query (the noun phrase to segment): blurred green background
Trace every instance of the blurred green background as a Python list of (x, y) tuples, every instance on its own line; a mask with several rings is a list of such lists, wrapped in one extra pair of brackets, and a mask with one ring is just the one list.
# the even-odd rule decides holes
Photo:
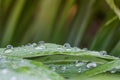
[(69, 43), (73, 46), (77, 46), (81, 48), (87, 48), (91, 50), (96, 50), (98, 51), (105, 50), (111, 54), (111, 55), (120, 56), (120, 0), (0, 0), (0, 47), (5, 47), (6, 45), (11, 44), (15, 46), (18, 46), (23, 44), (37, 42), (42, 40), (43, 41), (52, 43), (56, 43), (60, 44)]

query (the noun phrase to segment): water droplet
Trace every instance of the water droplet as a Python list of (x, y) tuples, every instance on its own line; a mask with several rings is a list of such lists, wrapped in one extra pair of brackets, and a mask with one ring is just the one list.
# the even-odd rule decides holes
[(43, 41), (39, 41), (38, 44), (40, 45), (44, 45), (46, 43)]
[(74, 51), (79, 51), (81, 50), (77, 47), (74, 47)]
[(40, 49), (45, 49), (45, 47), (46, 46), (43, 45), (35, 47), (35, 49), (39, 50)]
[(53, 65), (51, 68), (52, 71), (55, 71), (56, 69), (55, 65), (54, 67)]
[(89, 68), (96, 67), (98, 65), (94, 62), (90, 62), (92, 63), (88, 63), (86, 67)]
[(6, 49), (13, 49), (13, 46), (12, 45), (8, 45), (7, 44)]
[(117, 66), (117, 68), (113, 68), (111, 71), (110, 69), (110, 73), (115, 73), (120, 71), (120, 70)]
[(80, 67), (78, 70), (79, 74), (82, 70)]
[(36, 47), (38, 45), (36, 43), (32, 43), (31, 45), (32, 47)]
[(11, 53), (13, 50), (13, 46), (11, 45), (7, 45), (5, 51), (4, 49), (4, 53)]
[(7, 53), (11, 53), (13, 51), (10, 49), (6, 50), (3, 52)]
[(113, 69), (109, 72), (111, 73), (115, 73), (118, 72), (114, 69)]
[(8, 72), (8, 70), (7, 69), (3, 69), (2, 72), (3, 74), (7, 74)]
[[(31, 43), (27, 43), (29, 44), (26, 44), (26, 46), (31, 46)], [(23, 44), (23, 46), (24, 46), (24, 45)]]
[(9, 79), (11, 80), (16, 80), (18, 79), (14, 76)]
[(61, 69), (64, 73), (66, 69), (66, 67), (64, 66), (62, 66)]
[(69, 43), (65, 43), (64, 46), (65, 47), (68, 49), (71, 48), (71, 47)]
[(89, 49), (87, 48), (83, 48), (84, 51), (87, 51)]
[(100, 54), (103, 55), (107, 55), (107, 52), (105, 51), (100, 51)]
[(78, 67), (84, 65), (84, 63), (80, 61), (76, 61), (76, 62), (75, 66)]

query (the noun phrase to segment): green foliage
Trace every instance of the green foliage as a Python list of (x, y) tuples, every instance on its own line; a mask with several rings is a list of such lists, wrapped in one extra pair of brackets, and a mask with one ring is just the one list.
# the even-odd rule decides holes
[[(0, 0), (0, 47), (4, 47), (8, 45), (6, 48), (0, 48), (0, 80), (119, 80), (120, 78), (120, 38), (120, 0), (98, 0), (100, 1), (94, 0)], [(77, 47), (72, 47), (67, 43), (63, 45), (52, 44), (51, 42), (56, 43), (62, 44), (68, 42), (73, 46), (88, 47), (81, 49)], [(40, 43), (31, 43), (34, 42), (38, 42), (40, 39), (50, 43), (39, 42)], [(13, 48), (12, 46), (7, 44), (11, 44), (15, 46), (22, 45), (22, 46)], [(28, 43), (26, 46), (22, 44)], [(108, 52), (106, 55), (106, 51)]]
[[(103, 52), (89, 51), (84, 49), (80, 49), (76, 47), (70, 47), (70, 45), (68, 44), (63, 45), (65, 46), (54, 44), (46, 43), (38, 44), (35, 43), (27, 45), (20, 47), (16, 47), (14, 48), (10, 45), (9, 45), (5, 48), (0, 49), (0, 57), (1, 55), (0, 62), (0, 67), (1, 73), (0, 77), (4, 80), (6, 80), (10, 79), (14, 77), (16, 79), (23, 80), (27, 79), (34, 80), (56, 80), (65, 80), (63, 79), (70, 80), (72, 79), (75, 80), (79, 79), (80, 76), (82, 80), (85, 80), (93, 76), (104, 73), (107, 71), (109, 71), (109, 72), (107, 72), (105, 77), (107, 77), (107, 73), (109, 73), (110, 76), (110, 72), (111, 71), (115, 69), (116, 70), (112, 72), (120, 72), (120, 62), (119, 58), (112, 56), (107, 55), (106, 52), (102, 51)], [(59, 76), (59, 75), (63, 76), (63, 78)], [(43, 66), (46, 65), (47, 67)], [(117, 76), (118, 74), (114, 75)], [(42, 64), (43, 62), (44, 64), (44, 65)], [(117, 80), (117, 79), (118, 78), (114, 79)], [(49, 68), (50, 70), (47, 69)], [(111, 76), (113, 73), (111, 72), (112, 73)]]

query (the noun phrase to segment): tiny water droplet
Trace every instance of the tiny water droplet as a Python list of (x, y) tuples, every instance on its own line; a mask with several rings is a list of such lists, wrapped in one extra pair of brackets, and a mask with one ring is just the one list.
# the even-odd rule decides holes
[(103, 55), (107, 55), (107, 52), (105, 51), (100, 51), (100, 54)]
[(84, 51), (87, 51), (89, 49), (87, 48), (83, 48)]
[(78, 72), (79, 74), (82, 70), (80, 67), (78, 70)]
[(76, 62), (75, 66), (78, 67), (84, 65), (84, 63), (80, 61), (76, 61)]
[(35, 49), (39, 50), (40, 49), (45, 49), (45, 47), (46, 46), (43, 45), (35, 47)]
[(69, 43), (65, 43), (64, 46), (64, 47), (68, 48), (72, 48), (71, 47)]
[(7, 45), (5, 51), (4, 49), (4, 53), (11, 53), (13, 50), (13, 46), (11, 45)]
[(89, 68), (96, 67), (98, 65), (94, 62), (90, 62), (92, 63), (88, 63), (86, 67)]
[(56, 69), (55, 65), (54, 67), (53, 65), (51, 68), (52, 71), (55, 71)]
[(32, 43), (31, 45), (32, 47), (36, 47), (38, 45), (36, 43)]
[(38, 44), (40, 45), (44, 45), (46, 43), (43, 41), (39, 41)]
[(116, 73), (116, 70), (111, 70), (110, 73)]
[(74, 47), (74, 51), (79, 51), (81, 50), (77, 47)]
[(8, 45), (7, 44), (6, 49), (13, 49), (13, 46), (12, 45)]
[(62, 66), (61, 69), (64, 73), (66, 69), (66, 67), (64, 66)]
[(29, 44), (26, 44), (26, 46), (31, 46), (31, 43), (27, 43)]

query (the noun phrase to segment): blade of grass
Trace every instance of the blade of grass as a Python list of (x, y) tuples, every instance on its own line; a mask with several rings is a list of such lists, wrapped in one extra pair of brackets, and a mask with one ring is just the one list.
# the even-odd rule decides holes
[[(37, 14), (36, 15), (35, 19), (33, 23), (30, 28), (29, 30), (28, 28), (28, 30), (23, 38), (22, 43), (24, 43), (29, 42), (27, 41), (32, 39), (32, 41), (36, 41), (40, 39), (41, 39), (45, 41), (49, 39), (51, 31), (53, 31), (50, 29), (52, 29), (55, 18), (58, 10), (58, 8), (61, 2), (61, 0), (48, 0), (50, 1), (46, 0), (42, 1), (44, 0), (40, 1), (40, 3)], [(51, 11), (48, 11), (49, 10)]]
[(106, 1), (113, 11), (115, 12), (119, 19), (120, 19), (120, 10), (115, 4), (114, 0), (106, 0)]
[(20, 18), (17, 24), (17, 27), (14, 32), (16, 34), (13, 35), (12, 42), (11, 44), (15, 46), (20, 45), (20, 43), (22, 39), (23, 36), (29, 28), (30, 25), (31, 27), (31, 23), (34, 15), (33, 15), (35, 12), (37, 5), (39, 1), (40, 0), (30, 0), (28, 1), (27, 1), (23, 10), (20, 16)]
[(103, 25), (99, 30), (94, 39), (90, 47), (91, 50), (105, 50), (107, 47), (107, 45), (108, 47), (113, 37), (113, 33), (115, 32), (117, 27), (120, 27), (118, 26), (117, 26), (119, 22), (118, 18), (116, 16), (114, 17), (108, 21), (104, 24)]
[(80, 0), (81, 5), (79, 5), (79, 7), (77, 15), (75, 21), (74, 20), (73, 24), (68, 40), (68, 42), (76, 46), (78, 46), (80, 44), (85, 31), (90, 17), (92, 10), (95, 0), (86, 1), (86, 0), (82, 2)]
[(120, 40), (116, 45), (114, 49), (111, 51), (111, 55), (117, 56), (120, 57)]
[[(61, 35), (63, 28), (66, 26), (64, 25), (68, 17), (68, 15), (70, 11), (71, 7), (72, 9), (73, 3), (76, 1), (74, 0), (68, 0), (65, 5), (65, 6), (60, 15), (60, 17), (56, 24), (56, 27), (54, 31), (52, 41), (54, 41), (58, 43), (61, 43), (62, 39), (62, 35), (63, 35), (62, 33)], [(66, 34), (64, 34), (64, 35), (65, 35)]]
[(11, 13), (10, 14), (10, 15), (6, 24), (6, 27), (4, 35), (2, 39), (1, 46), (4, 46), (10, 43), (11, 40), (14, 33), (15, 28), (18, 20), (23, 7), (24, 7), (25, 0), (17, 0)]

